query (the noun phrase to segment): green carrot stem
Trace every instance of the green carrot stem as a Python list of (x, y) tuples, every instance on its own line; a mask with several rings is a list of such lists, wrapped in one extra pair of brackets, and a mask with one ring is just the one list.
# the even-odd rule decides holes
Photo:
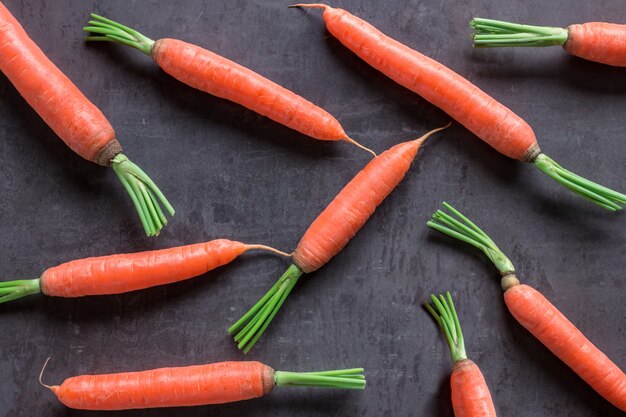
[(274, 371), (274, 377), (275, 385), (283, 387), (286, 386), (300, 386), (344, 389), (353, 389), (360, 390), (364, 389), (366, 382), (363, 368), (354, 368), (350, 369), (316, 372), (306, 372), (300, 373), (296, 372)]
[(89, 26), (83, 28), (84, 31), (94, 34), (86, 37), (86, 41), (106, 41), (118, 43), (138, 49), (147, 55), (151, 55), (152, 49), (154, 45), (155, 41), (145, 36), (133, 29), (123, 25), (99, 15), (93, 13), (90, 15), (93, 20), (88, 21)]
[(174, 215), (175, 211), (163, 194), (156, 185), (147, 175), (144, 171), (132, 162), (124, 155), (120, 153), (111, 160), (111, 166), (117, 175), (130, 197), (142, 223), (147, 236), (153, 236), (158, 235), (160, 230), (168, 223), (159, 204), (163, 204), (170, 215)]
[(462, 360), (467, 359), (465, 348), (463, 335), (457, 313), (453, 301), (449, 292), (446, 292), (446, 296), (440, 294), (438, 298), (433, 294), (431, 294), (431, 299), (434, 306), (433, 308), (427, 301), (424, 306), (437, 322), (443, 331), (450, 349), (451, 358), (454, 363)]
[(40, 280), (38, 277), (37, 279), (25, 280), (19, 280), (0, 282), (0, 304), (24, 297), (33, 294), (41, 293)]
[(475, 47), (514, 47), (529, 46), (531, 47), (560, 46), (564, 45), (568, 39), (568, 31), (566, 28), (554, 27), (547, 27), (518, 24), (495, 20), (480, 18), (475, 18), (470, 21), (470, 26), (475, 30), (472, 36)]
[(238, 348), (247, 353), (261, 337), (303, 273), (296, 265), (292, 264), (272, 287), (252, 308), (233, 325), (228, 329), (229, 333), (234, 335), (234, 339), (238, 344)]
[(575, 193), (592, 202), (608, 210), (613, 211), (622, 210), (622, 204), (626, 204), (626, 195), (613, 190), (593, 182), (569, 171), (562, 167), (545, 154), (542, 153), (537, 156), (533, 162), (536, 167), (555, 180)]
[(442, 207), (452, 213), (452, 216), (441, 209), (434, 213), (431, 220), (427, 222), (428, 226), (456, 239), (463, 241), (472, 245), (484, 252), (500, 272), (503, 275), (512, 274), (515, 270), (514, 265), (502, 251), (497, 246), (488, 235), (461, 213), (449, 204), (444, 202)]

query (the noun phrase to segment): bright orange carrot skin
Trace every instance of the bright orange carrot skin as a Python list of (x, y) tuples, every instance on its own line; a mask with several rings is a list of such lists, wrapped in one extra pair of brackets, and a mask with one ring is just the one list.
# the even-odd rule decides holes
[(595, 390), (607, 400), (620, 409), (626, 412), (626, 376), (622, 370), (588, 340), (566, 317), (539, 292), (529, 286), (521, 284), (514, 286), (505, 291), (504, 297), (507, 307), (518, 322), (528, 330), (552, 352), (573, 370)]
[(92, 410), (120, 410), (146, 408), (192, 406), (227, 403), (260, 397), (271, 391), (274, 385), (272, 368), (258, 362), (223, 362), (211, 364), (171, 368), (164, 368), (146, 371), (97, 375), (86, 375), (68, 378), (59, 386), (52, 386), (51, 389), (61, 402), (68, 407), (75, 409)]
[(41, 276), (41, 291), (48, 296), (73, 297), (122, 293), (180, 281), (200, 275), (232, 261), (247, 250), (247, 246), (240, 242), (221, 239), (207, 242), (165, 249), (126, 254), (119, 254), (71, 261), (46, 270)]
[(589, 23), (570, 25), (568, 28), (568, 39), (564, 46), (565, 50), (571, 54), (585, 59), (610, 65), (622, 67), (626, 66), (626, 25), (600, 22), (589, 22)]
[(86, 159), (108, 167), (111, 158), (121, 151), (121, 147), (116, 139), (114, 130), (101, 111), (84, 96), (80, 91), (48, 58), (28, 36), (22, 27), (0, 1), (0, 69), (7, 77), (30, 105), (65, 143), (74, 151)]
[(468, 359), (464, 359), (455, 363), (453, 371), (451, 375), (451, 395), (454, 413), (455, 417), (496, 417), (496, 413), (490, 392), (482, 373), (477, 365), (472, 361)]
[(387, 36), (370, 24), (344, 10), (325, 6), (323, 17), (330, 33), (349, 49), (373, 67), (443, 110), (481, 139), (503, 154), (512, 158), (527, 161), (537, 155), (538, 148), (535, 135), (531, 127), (517, 115), (466, 79), (440, 63)]
[(293, 262), (305, 273), (315, 271), (326, 263), (339, 252), (366, 222), (378, 206), (402, 180), (409, 168), (423, 140), (419, 139), (396, 145), (379, 155), (368, 163), (340, 192), (311, 225), (302, 238), (292, 256)]
[(316, 139), (334, 141), (346, 139), (347, 135), (337, 120), (326, 111), (300, 96), (249, 69), (201, 47), (178, 40), (165, 38), (156, 41), (152, 51), (152, 58), (163, 70), (183, 83), (205, 92), (237, 103), (286, 126)]

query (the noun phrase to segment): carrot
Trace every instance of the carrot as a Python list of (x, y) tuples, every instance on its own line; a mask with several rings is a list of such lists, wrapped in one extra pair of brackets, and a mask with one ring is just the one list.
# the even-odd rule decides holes
[(96, 14), (91, 14), (92, 19), (84, 30), (93, 34), (87, 37), (87, 41), (110, 41), (136, 48), (152, 58), (164, 71), (185, 84), (218, 97), (232, 101), (288, 127), (313, 138), (326, 141), (344, 140), (365, 150), (376, 156), (374, 152), (350, 138), (336, 119), (326, 111), (300, 96), (251, 70), (208, 50), (180, 40), (166, 38), (155, 41), (130, 28)]
[(427, 222), (429, 226), (445, 234), (475, 246), (486, 254), (502, 275), (501, 285), (504, 291), (504, 299), (509, 310), (519, 323), (523, 326), (603, 397), (621, 410), (626, 412), (626, 376), (623, 371), (595, 346), (553, 305), (541, 294), (530, 286), (521, 284), (515, 274), (515, 268), (510, 260), (482, 230), (450, 205), (445, 203), (444, 207), (454, 214), (456, 218), (439, 209), (433, 216), (433, 220)]
[(450, 349), (451, 356), (453, 363), (453, 369), (450, 382), (451, 386), (451, 395), (454, 413), (455, 417), (482, 417), (497, 416), (493, 403), (490, 392), (483, 375), (478, 366), (471, 360), (467, 358), (463, 335), (457, 314), (450, 293), (446, 291), (446, 296), (442, 295), (437, 296), (430, 294), (434, 307), (428, 303), (424, 304), (429, 313), (433, 316), (443, 331)]
[(401, 85), (418, 94), (431, 103), (440, 108), (488, 144), (506, 156), (533, 164), (543, 172), (567, 188), (606, 209), (613, 211), (621, 209), (621, 204), (626, 204), (626, 195), (617, 192), (585, 179), (565, 169), (541, 151), (532, 128), (519, 116), (455, 72), (438, 62), (385, 35), (370, 24), (343, 10), (330, 7), (324, 4), (300, 4), (289, 7), (321, 8), (328, 31), (363, 60)]
[(244, 252), (257, 249), (269, 251), (288, 257), (288, 254), (264, 245), (251, 245), (224, 239), (220, 239), (201, 243), (143, 252), (94, 257), (71, 261), (48, 269), (38, 279), (0, 282), (0, 304), (29, 295), (39, 293), (50, 296), (70, 298), (93, 295), (103, 295), (123, 293), (176, 282), (198, 276), (231, 262)]
[(561, 46), (570, 54), (587, 60), (619, 67), (626, 67), (626, 25), (601, 22), (593, 22), (571, 25), (566, 28), (524, 25), (489, 19), (475, 18), (470, 21), (471, 26), (475, 31), (473, 37), (474, 47), (487, 47), (528, 46), (532, 47)]
[(181, 367), (163, 368), (139, 372), (131, 372), (97, 375), (85, 375), (68, 378), (60, 385), (49, 386), (41, 383), (54, 393), (62, 404), (74, 409), (91, 410), (119, 410), (208, 405), (228, 403), (261, 397), (272, 391), (274, 387), (299, 386), (344, 389), (364, 389), (366, 382), (362, 368), (303, 373), (275, 371), (270, 367), (259, 362), (223, 362), (210, 364)]
[(266, 294), (243, 316), (229, 329), (240, 349), (247, 353), (259, 339), (274, 317), (302, 275), (319, 269), (340, 251), (368, 220), (380, 203), (388, 196), (404, 177), (424, 140), (431, 135), (448, 127), (450, 125), (430, 131), (419, 139), (396, 145), (374, 158), (346, 185), (306, 231), (292, 255), (292, 263), (286, 271)]
[(0, 4), (0, 69), (7, 77), (30, 105), (65, 143), (76, 153), (86, 159), (100, 165), (112, 167), (130, 196), (147, 235), (151, 236), (156, 235), (167, 222), (159, 203), (163, 204), (170, 215), (174, 215), (174, 210), (157, 186), (142, 170), (124, 155), (112, 127), (101, 111), (84, 96), (80, 91), (42, 51), (28, 36), (22, 27), (1, 2)]

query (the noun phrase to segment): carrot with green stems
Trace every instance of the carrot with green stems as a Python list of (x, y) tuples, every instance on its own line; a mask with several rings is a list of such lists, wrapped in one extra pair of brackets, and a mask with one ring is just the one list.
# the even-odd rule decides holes
[(438, 209), (427, 225), (445, 234), (470, 244), (483, 251), (496, 267), (502, 276), (501, 284), (506, 305), (515, 319), (602, 396), (622, 411), (626, 411), (626, 376), (623, 371), (595, 346), (552, 304), (538, 291), (527, 285), (521, 284), (515, 274), (515, 269), (511, 261), (481, 229), (447, 203), (442, 204), (452, 215)]
[(496, 413), (490, 392), (483, 375), (478, 366), (471, 360), (467, 358), (462, 330), (452, 298), (448, 291), (445, 296), (431, 294), (431, 299), (434, 307), (427, 303), (423, 305), (437, 322), (445, 335), (450, 351), (453, 367), (450, 380), (453, 409), (455, 417), (495, 417)]
[(323, 9), (323, 17), (329, 32), (348, 48), (369, 64), (401, 85), (416, 93), (448, 114), (485, 142), (503, 154), (514, 159), (533, 164), (544, 173), (565, 187), (598, 205), (611, 211), (620, 210), (622, 204), (626, 204), (626, 195), (607, 188), (579, 176), (565, 169), (541, 151), (532, 128), (520, 117), (466, 79), (442, 64), (387, 36), (368, 23), (344, 10), (330, 7), (324, 4), (299, 4), (289, 7), (314, 8)]
[(470, 21), (470, 26), (474, 29), (473, 42), (475, 47), (532, 47), (561, 46), (570, 54), (587, 60), (619, 67), (626, 67), (626, 25), (602, 22), (592, 22), (571, 25), (566, 28), (527, 25), (482, 18), (475, 18)]
[(68, 378), (61, 385), (49, 386), (41, 383), (55, 394), (61, 403), (70, 408), (85, 410), (120, 410), (194, 406), (229, 403), (261, 397), (271, 392), (276, 387), (285, 387), (294, 386), (362, 390), (367, 384), (361, 368), (316, 372), (295, 372), (275, 371), (270, 367), (259, 362), (222, 362), (212, 364), (165, 368), (144, 371), (94, 375), (85, 375)]
[(92, 19), (84, 30), (92, 34), (85, 39), (89, 41), (110, 41), (135, 48), (151, 57), (159, 67), (178, 80), (194, 88), (234, 102), (299, 132), (316, 139), (327, 141), (347, 141), (369, 152), (375, 156), (374, 152), (350, 138), (336, 119), (326, 111), (300, 96), (251, 70), (206, 49), (180, 40), (166, 38), (155, 41), (128, 27), (96, 14), (91, 14)]
[(262, 335), (302, 275), (315, 271), (323, 266), (341, 250), (367, 221), (376, 209), (401, 181), (410, 167), (422, 143), (431, 135), (450, 125), (431, 131), (418, 139), (396, 145), (373, 159), (346, 185), (311, 225), (305, 233), (291, 257), (292, 264), (267, 293), (242, 317), (229, 329), (240, 349), (247, 353)]
[(0, 69), (29, 104), (64, 142), (76, 153), (86, 159), (99, 165), (112, 167), (130, 196), (147, 235), (151, 236), (156, 235), (167, 222), (160, 204), (173, 216), (174, 210), (160, 190), (144, 172), (124, 155), (112, 127), (100, 110), (83, 95), (80, 91), (29, 37), (20, 24), (0, 1)]
[(219, 239), (206, 242), (164, 249), (125, 254), (94, 257), (71, 261), (48, 269), (37, 279), (0, 282), (0, 304), (40, 292), (44, 295), (69, 298), (96, 295), (118, 294), (176, 282), (192, 278), (229, 263), (245, 252), (252, 250), (264, 250), (288, 257), (289, 254), (265, 245), (249, 244), (223, 239)]

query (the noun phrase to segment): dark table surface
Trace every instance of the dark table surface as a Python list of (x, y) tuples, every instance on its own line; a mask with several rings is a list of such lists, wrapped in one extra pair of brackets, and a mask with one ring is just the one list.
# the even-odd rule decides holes
[[(450, 357), (442, 335), (420, 305), (430, 292), (452, 291), (456, 299), (469, 356), (481, 366), (500, 416), (617, 416), (621, 413), (606, 402), (528, 333), (506, 311), (495, 270), (479, 252), (429, 230), (424, 223), (443, 200), (453, 203), (485, 228), (516, 264), (521, 278), (541, 291), (620, 367), (626, 367), (625, 318), (626, 220), (623, 213), (611, 214), (565, 191), (531, 166), (505, 158), (457, 124), (424, 147), (408, 175), (348, 246), (325, 267), (302, 280), (263, 338), (247, 357), (239, 352), (225, 330), (267, 290), (287, 265), (285, 261), (269, 255), (249, 254), (226, 267), (185, 282), (117, 296), (64, 299), (35, 296), (0, 306), (0, 415), (5, 416), (102, 416), (111, 414), (67, 410), (36, 380), (46, 357), (53, 356), (43, 379), (56, 384), (69, 376), (245, 359), (260, 360), (278, 369), (299, 371), (364, 366), (369, 384), (363, 393), (284, 388), (256, 401), (190, 409), (119, 412), (118, 416), (452, 416), (449, 382)], [(229, 102), (197, 92), (169, 77), (138, 51), (115, 45), (85, 45), (81, 28), (92, 10), (137, 28), (149, 36), (179, 38), (199, 44), (251, 68), (320, 105), (337, 117), (350, 135), (379, 152), (449, 121), (444, 113), (367, 66), (326, 33), (319, 12), (291, 10), (284, 1), (147, 1), (5, 0), (7, 6), (46, 53), (111, 120), (128, 155), (157, 181), (178, 212), (158, 238), (146, 239), (129, 200), (113, 172), (75, 156), (36, 115), (4, 77), (0, 75), (0, 269), (4, 280), (36, 277), (48, 267), (77, 258), (167, 247), (224, 237), (292, 250), (311, 221), (368, 160), (367, 154), (347, 144), (314, 141)], [(571, 170), (624, 191), (626, 72), (573, 58), (558, 48), (503, 50), (472, 50), (467, 19), (476, 15), (550, 26), (597, 20), (626, 22), (622, 0), (594, 2), (472, 0), (468, 2), (395, 0), (336, 2), (392, 36), (457, 70), (515, 111), (533, 126), (543, 150)]]

